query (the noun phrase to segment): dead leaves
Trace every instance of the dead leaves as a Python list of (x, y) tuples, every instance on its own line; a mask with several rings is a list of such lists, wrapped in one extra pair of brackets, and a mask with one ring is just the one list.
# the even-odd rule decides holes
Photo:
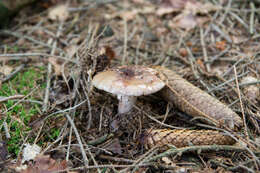
[[(189, 30), (199, 25), (201, 25), (210, 20), (206, 15), (208, 13), (212, 11), (215, 11), (221, 8), (217, 6), (210, 3), (207, 3), (203, 4), (197, 1), (193, 0), (162, 0), (156, 12), (157, 15), (160, 16), (167, 14), (174, 13), (180, 13), (170, 21), (169, 26), (173, 28), (177, 27)], [(203, 16), (200, 15), (205, 15)]]
[(48, 15), (49, 19), (53, 20), (64, 21), (69, 17), (69, 14), (67, 5), (59, 5), (55, 7), (50, 10)]
[(50, 157), (49, 155), (39, 155), (34, 159), (34, 163), (30, 162), (25, 170), (20, 171), (20, 173), (48, 173), (61, 172), (65, 170), (66, 170), (67, 166), (67, 162), (64, 160), (60, 162), (58, 162)]

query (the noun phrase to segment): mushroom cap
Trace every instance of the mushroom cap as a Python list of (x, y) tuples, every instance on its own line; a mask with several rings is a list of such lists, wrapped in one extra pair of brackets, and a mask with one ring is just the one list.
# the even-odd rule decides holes
[(98, 73), (99, 74), (95, 75), (92, 82), (95, 87), (102, 90), (109, 92), (116, 95), (139, 96), (144, 95), (148, 95), (156, 92), (163, 88), (166, 84), (156, 76), (157, 72), (157, 71), (151, 68), (140, 66), (134, 65), (136, 66), (123, 66), (113, 69)]

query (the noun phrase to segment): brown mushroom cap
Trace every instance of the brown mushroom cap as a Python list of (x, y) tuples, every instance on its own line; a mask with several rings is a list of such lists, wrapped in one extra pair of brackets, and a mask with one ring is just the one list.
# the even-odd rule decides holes
[(121, 66), (121, 67), (98, 73), (93, 79), (93, 85), (99, 89), (109, 92), (113, 94), (120, 95), (135, 96), (146, 95), (154, 93), (158, 91), (164, 87), (165, 86), (164, 82), (159, 79), (156, 75), (157, 73), (154, 69), (142, 66)]

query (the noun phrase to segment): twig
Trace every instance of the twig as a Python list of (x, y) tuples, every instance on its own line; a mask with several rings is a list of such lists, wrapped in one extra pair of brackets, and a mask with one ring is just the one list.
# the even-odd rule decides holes
[(180, 148), (176, 148), (170, 149), (162, 153), (148, 159), (147, 162), (155, 161), (163, 157), (166, 157), (171, 155), (175, 155), (179, 153), (182, 153), (194, 151), (218, 151), (222, 150), (227, 151), (238, 151), (236, 152), (247, 151), (243, 148), (235, 146), (221, 145), (203, 145), (201, 146), (193, 146)]
[(3, 102), (10, 100), (23, 98), (25, 96), (23, 95), (12, 95), (14, 96), (5, 97), (1, 97), (0, 95), (0, 103)]
[[(30, 37), (16, 32), (12, 32), (7, 30), (0, 30), (0, 35), (1, 33), (10, 35), (14, 36), (18, 38), (23, 38), (28, 40), (34, 43), (48, 48), (52, 48), (52, 46), (50, 46), (50, 45), (37, 40), (34, 40), (36, 39)], [(64, 52), (62, 49), (58, 48), (56, 49), (60, 51), (60, 52)]]
[[(60, 56), (53, 55), (44, 53), (35, 53), (31, 52), (33, 53), (22, 53), (6, 54), (0, 54), (0, 61), (5, 60), (17, 60), (26, 59), (22, 57), (28, 57), (26, 56), (33, 58), (35, 56), (40, 56), (49, 57), (51, 56), (55, 58), (63, 59), (63, 60), (77, 64), (79, 64), (79, 62), (75, 60)], [(40, 59), (42, 57), (36, 57)]]
[(128, 33), (127, 28), (127, 21), (124, 17), (124, 45), (123, 52), (122, 65), (125, 65), (126, 61), (125, 63), (126, 60), (127, 52), (127, 39), (128, 41), (127, 35), (127, 31)]
[[(203, 30), (204, 29), (200, 28), (200, 39), (202, 47), (203, 53), (204, 62), (207, 62), (208, 61), (208, 57), (206, 48), (203, 34)], [(210, 72), (211, 71), (210, 66), (210, 64), (206, 63), (206, 68), (207, 72)]]
[(231, 14), (240, 24), (241, 22), (241, 26), (242, 25), (247, 29), (249, 29), (249, 26), (236, 14), (230, 11), (229, 10), (229, 14)]
[(250, 2), (250, 7), (252, 10), (250, 16), (250, 34), (254, 34), (255, 29), (254, 28), (254, 23), (255, 13), (254, 9), (255, 11), (255, 6), (253, 2)]
[[(175, 126), (170, 125), (163, 123), (155, 118), (151, 116), (147, 113), (144, 111), (142, 112), (149, 118), (154, 121), (158, 123), (162, 126), (174, 129), (186, 129), (184, 128), (183, 128)], [(139, 107), (135, 106), (133, 107), (140, 111), (142, 111)]]
[(81, 140), (80, 136), (75, 125), (73, 121), (68, 114), (65, 114), (66, 117), (70, 123), (73, 129), (75, 134), (80, 147), (80, 148), (83, 158), (85, 165), (88, 165), (88, 161), (89, 162), (84, 148), (82, 143)]
[[(50, 62), (49, 61), (48, 66), (47, 79), (46, 84), (45, 95), (43, 103), (42, 110), (44, 112), (46, 112), (48, 108), (49, 94), (50, 86), (51, 78), (52, 70), (52, 66)], [(58, 39), (60, 36), (62, 31), (63, 25), (64, 23), (61, 21), (56, 35)], [(53, 43), (52, 49), (51, 51), (51, 55), (54, 55), (55, 53), (56, 48), (57, 50), (57, 41), (56, 39)]]
[(227, 42), (232, 43), (232, 42), (231, 38), (220, 29), (217, 25), (213, 24), (211, 25), (213, 29), (221, 35)]
[(245, 129), (245, 131), (246, 139), (249, 140), (248, 130), (246, 122), (246, 119), (245, 115), (242, 101), (239, 87), (236, 68), (234, 65), (234, 72), (236, 81), (235, 79), (236, 82), (237, 90), (237, 91), (239, 98), (241, 110), (243, 117), (243, 121)]

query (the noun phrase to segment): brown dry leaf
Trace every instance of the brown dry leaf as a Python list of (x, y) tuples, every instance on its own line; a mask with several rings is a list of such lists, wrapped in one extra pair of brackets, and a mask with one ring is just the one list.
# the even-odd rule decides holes
[[(210, 3), (203, 4), (197, 1), (190, 0), (186, 0), (181, 2), (177, 1), (177, 8), (173, 8), (176, 10), (177, 9), (182, 12), (174, 18), (169, 24), (170, 27), (174, 28), (178, 27), (189, 30), (197, 26), (198, 25), (202, 25), (206, 22), (209, 21), (209, 17), (205, 16), (198, 16), (195, 14), (206, 14), (210, 12), (211, 11), (215, 11), (219, 9), (219, 7), (214, 5)], [(168, 8), (172, 7), (170, 6), (166, 7)]]
[(51, 156), (45, 155), (38, 155), (34, 160), (35, 163), (34, 164), (30, 163), (29, 164), (27, 168), (27, 169), (21, 171), (20, 173), (53, 173), (58, 171), (62, 171), (66, 169), (67, 167), (67, 162), (64, 160), (60, 162), (59, 162), (49, 157)]
[(52, 64), (54, 67), (54, 69), (55, 75), (60, 76), (62, 73), (62, 65), (59, 61), (58, 63), (58, 59), (54, 57), (49, 57), (48, 60), (48, 62)]
[(236, 36), (237, 35), (232, 35), (231, 38), (234, 44), (240, 44), (248, 40), (248, 37), (242, 35)]
[(194, 117), (202, 117), (207, 119), (210, 121), (205, 121), (205, 119), (202, 121), (219, 126), (226, 126), (230, 128), (235, 130), (241, 127), (243, 123), (240, 117), (227, 106), (218, 100), (202, 90), (187, 81), (173, 71), (161, 66), (157, 66), (153, 68), (157, 70), (161, 80), (165, 81), (167, 87), (163, 88), (160, 92), (161, 96), (165, 99), (175, 104), (179, 109), (188, 114)]
[(226, 41), (224, 40), (222, 41), (220, 41), (216, 42), (216, 48), (222, 51), (225, 50), (227, 45), (226, 46)]
[(144, 139), (144, 144), (146, 148), (151, 148), (157, 146), (173, 145), (178, 148), (182, 147), (186, 147), (192, 145), (223, 145), (233, 145), (235, 142), (235, 140), (229, 136), (225, 135), (218, 131), (212, 130), (179, 130), (157, 129), (150, 129), (145, 132)]
[(64, 21), (69, 17), (69, 13), (67, 5), (62, 4), (64, 5), (59, 5), (51, 9), (48, 14), (48, 18), (52, 20)]
[(172, 21), (169, 22), (169, 26), (172, 28), (181, 28), (189, 30), (197, 26), (198, 23), (197, 22), (195, 17), (191, 14), (185, 15), (187, 14), (179, 14), (179, 15), (175, 17)]
[(199, 68), (203, 69), (205, 72), (206, 70), (205, 66), (202, 60), (201, 59), (198, 59), (196, 60), (197, 64), (201, 67)]
[(134, 9), (130, 11), (126, 11), (118, 12), (111, 14), (106, 14), (104, 15), (106, 19), (112, 19), (116, 17), (119, 17), (126, 20), (127, 21), (129, 21), (135, 19), (136, 15), (140, 14), (144, 14), (153, 13), (154, 11), (154, 7), (152, 6), (146, 6), (140, 9)]
[(211, 3), (207, 3), (203, 4), (197, 1), (193, 2), (195, 1), (187, 1), (187, 3), (185, 5), (184, 11), (188, 11), (186, 12), (191, 13), (195, 15), (198, 14), (206, 14), (210, 12), (215, 11), (220, 9), (220, 7), (212, 4)]
[(127, 21), (133, 20), (136, 16), (138, 14), (138, 10), (131, 10), (133, 11), (129, 11), (123, 12), (119, 15), (121, 18), (126, 20)]
[(193, 14), (194, 15), (199, 13), (202, 14), (206, 14), (212, 11), (215, 11), (220, 9), (222, 7), (214, 5), (210, 3), (207, 3), (203, 4), (195, 0), (162, 0), (159, 5), (159, 7), (156, 12), (156, 14), (160, 16), (171, 13), (175, 12), (179, 12), (183, 10), (184, 10), (186, 14), (189, 13)]
[(104, 147), (105, 149), (112, 152), (116, 154), (122, 154), (122, 148), (120, 142), (118, 138), (117, 138), (113, 140), (105, 146)]
[(187, 50), (184, 48), (180, 48), (179, 50), (179, 54), (184, 57), (186, 57), (188, 54)]
[(176, 12), (178, 12), (182, 10), (183, 9), (184, 9), (186, 2), (190, 1), (188, 0), (162, 0), (159, 5), (159, 7), (156, 12), (156, 14), (160, 16), (171, 13)]
[(69, 45), (69, 46), (65, 48), (65, 52), (67, 53), (69, 59), (71, 59), (76, 53), (78, 48), (79, 47), (73, 44), (71, 45)]

